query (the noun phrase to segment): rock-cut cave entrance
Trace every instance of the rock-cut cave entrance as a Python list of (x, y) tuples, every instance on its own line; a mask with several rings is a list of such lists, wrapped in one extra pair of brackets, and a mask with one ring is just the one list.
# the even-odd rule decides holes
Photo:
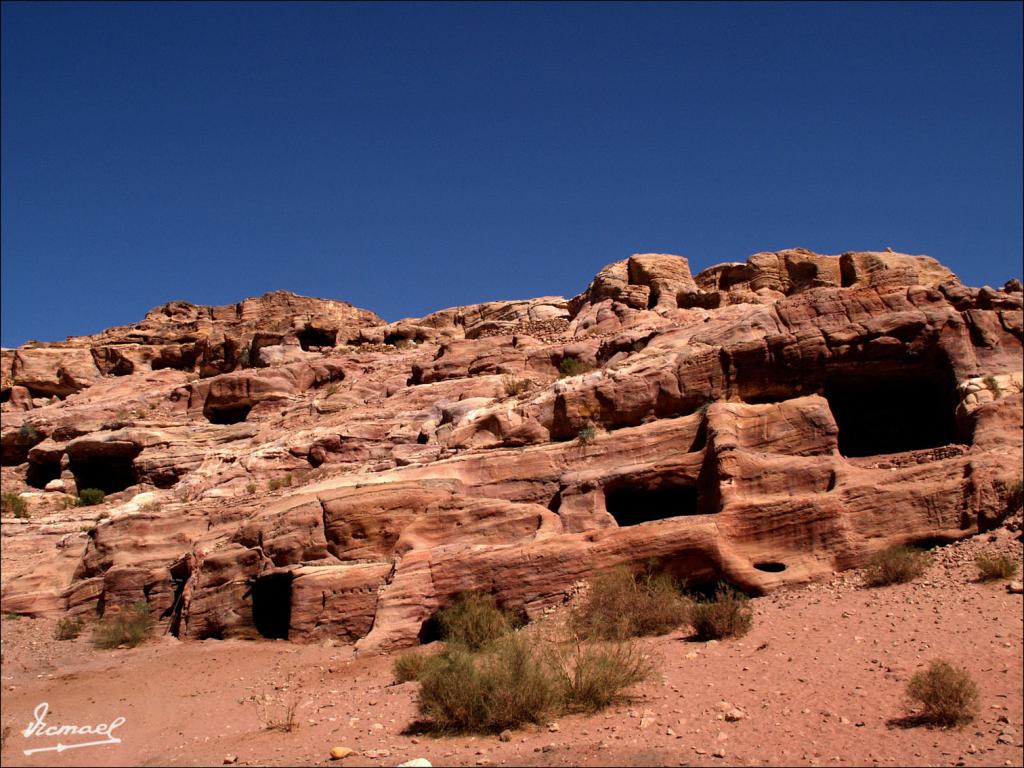
[(107, 494), (117, 493), (139, 482), (133, 462), (133, 456), (105, 456), (93, 458), (71, 458), (69, 468), (73, 475), (78, 489), (96, 488)]
[(337, 331), (321, 329), (310, 326), (307, 326), (297, 334), (299, 343), (302, 350), (308, 351), (312, 348), (332, 348), (336, 345)]
[(288, 573), (278, 573), (256, 578), (252, 590), (252, 608), (253, 624), (262, 637), (273, 639), (288, 639), (291, 618), (292, 584), (292, 575)]
[(658, 483), (652, 486), (636, 484), (616, 484), (605, 489), (605, 500), (606, 508), (621, 528), (652, 521), (675, 517), (702, 514), (697, 486), (672, 483)]
[(846, 371), (832, 375), (826, 380), (824, 393), (839, 430), (838, 440), (840, 453), (848, 457), (861, 457), (940, 447), (959, 442), (961, 438), (955, 416), (957, 401), (953, 380), (948, 371), (933, 367), (926, 369), (887, 369), (883, 372)]
[(225, 425), (243, 422), (247, 419), (253, 405), (218, 406), (207, 403), (204, 407), (204, 415), (210, 423), (214, 424)]

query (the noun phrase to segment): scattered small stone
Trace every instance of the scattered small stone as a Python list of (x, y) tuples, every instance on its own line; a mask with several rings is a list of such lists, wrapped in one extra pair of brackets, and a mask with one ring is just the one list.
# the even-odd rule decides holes
[(432, 768), (432, 763), (428, 760), (424, 758), (414, 758), (414, 759), (404, 762), (398, 765), (397, 768)]
[(223, 765), (230, 765), (236, 763), (238, 760), (238, 756), (233, 754), (228, 754), (230, 755), (225, 756), (223, 760)]
[(512, 739), (512, 734), (510, 730), (506, 729), (499, 734), (499, 740), (502, 742), (510, 742)]
[(356, 754), (356, 750), (341, 746), (335, 746), (330, 751), (331, 760), (340, 760), (352, 755)]

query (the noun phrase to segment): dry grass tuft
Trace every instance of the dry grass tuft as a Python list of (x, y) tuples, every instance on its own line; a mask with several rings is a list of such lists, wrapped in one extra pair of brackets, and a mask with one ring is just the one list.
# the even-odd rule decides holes
[(698, 638), (708, 640), (742, 636), (748, 632), (754, 621), (748, 598), (744, 595), (727, 586), (721, 586), (716, 591), (714, 599), (710, 601), (697, 603), (692, 610), (691, 622)]
[(921, 576), (928, 567), (930, 560), (929, 556), (922, 551), (904, 546), (894, 546), (886, 549), (873, 555), (866, 568), (865, 580), (867, 585), (871, 587), (877, 587), (900, 583), (907, 583)]
[(977, 713), (980, 697), (978, 687), (965, 669), (959, 668), (947, 661), (939, 659), (932, 662), (926, 670), (915, 673), (907, 685), (907, 696), (911, 701), (921, 706), (922, 710), (919, 719), (924, 722), (947, 727), (965, 724), (973, 720)]

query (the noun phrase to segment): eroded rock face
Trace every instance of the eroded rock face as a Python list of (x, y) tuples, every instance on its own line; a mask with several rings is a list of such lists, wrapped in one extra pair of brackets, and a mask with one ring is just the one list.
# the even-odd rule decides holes
[[(563, 600), (578, 581), (609, 565), (656, 563), (690, 582), (725, 580), (755, 594), (859, 565), (873, 552), (890, 544), (960, 538), (997, 525), (1016, 500), (1022, 454), (1022, 292), (1016, 279), (1000, 289), (966, 287), (947, 269), (928, 257), (889, 253), (817, 254), (794, 248), (692, 273), (686, 258), (642, 253), (603, 268), (581, 295), (463, 306), (391, 323), (346, 304), (276, 293), (227, 307), (200, 307), (176, 301), (155, 309), (137, 326), (3, 352), (2, 456), (4, 489), (25, 489), (33, 517), (4, 523), (3, 611), (96, 615), (115, 605), (146, 600), (168, 630), (182, 639), (250, 635), (307, 641), (336, 638), (370, 651), (416, 643), (435, 612), (463, 589), (482, 589), (531, 615)], [(67, 494), (90, 486), (109, 494), (102, 510), (65, 509)]]

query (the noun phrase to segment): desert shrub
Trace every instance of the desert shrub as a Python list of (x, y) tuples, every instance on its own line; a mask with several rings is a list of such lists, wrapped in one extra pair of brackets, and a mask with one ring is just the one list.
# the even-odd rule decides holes
[(255, 483), (250, 482), (246, 486), (245, 490), (246, 490), (247, 495), (253, 495), (257, 492), (257, 487)]
[(529, 723), (544, 723), (559, 707), (561, 698), (559, 678), (549, 662), (531, 646), (530, 640), (521, 633), (515, 633), (501, 638), (481, 654), (473, 654), (461, 646), (449, 648), (427, 667), (422, 676), (418, 704), (420, 714), (430, 719), (437, 730), (448, 732), (495, 732)]
[(934, 660), (926, 670), (915, 673), (908, 682), (907, 695), (911, 702), (919, 704), (922, 710), (920, 716), (923, 721), (945, 726), (952, 726), (966, 723), (973, 719), (978, 710), (979, 692), (978, 688), (966, 670), (959, 668), (944, 660)]
[(531, 381), (524, 379), (520, 379), (510, 374), (502, 375), (502, 383), (505, 394), (508, 397), (518, 396), (529, 391), (531, 387)]
[(992, 392), (995, 399), (999, 399), (1002, 393), (997, 379), (993, 375), (988, 375), (983, 380), (987, 388)]
[(27, 424), (22, 424), (17, 433), (17, 442), (23, 444), (27, 443), (31, 444), (35, 444), (39, 442), (43, 439), (43, 435), (31, 425)]
[(81, 506), (93, 506), (103, 503), (106, 494), (101, 489), (93, 488), (87, 488), (79, 491), (78, 496), (78, 504)]
[(1005, 555), (991, 555), (981, 554), (976, 557), (975, 562), (979, 570), (981, 580), (986, 581), (1012, 578), (1017, 573), (1018, 565), (1015, 558)]
[(396, 683), (401, 683), (419, 680), (426, 670), (433, 657), (410, 651), (399, 655), (393, 663), (392, 669)]
[(12, 492), (4, 492), (2, 495), (2, 510), (3, 514), (12, 516), (16, 518), (25, 519), (29, 518), (28, 506), (26, 500), (22, 498), (19, 494)]
[(297, 729), (299, 724), (296, 715), (300, 702), (299, 693), (289, 676), (281, 689), (282, 694), (269, 694), (265, 692), (256, 700), (258, 716), (265, 730), (277, 731), (288, 733)]
[(117, 613), (104, 618), (96, 627), (93, 632), (93, 643), (97, 648), (106, 649), (116, 648), (122, 645), (133, 647), (144, 641), (150, 634), (153, 624), (148, 604), (142, 600)]
[(513, 631), (518, 623), (514, 614), (499, 607), (493, 595), (470, 591), (458, 594), (452, 604), (437, 612), (436, 618), (443, 639), (450, 644), (460, 645), (471, 651), (476, 651), (481, 649)]
[(577, 435), (577, 442), (581, 445), (588, 445), (592, 443), (596, 440), (597, 430), (594, 425), (590, 424), (580, 429)]
[(713, 600), (695, 603), (691, 615), (691, 622), (698, 637), (702, 639), (721, 639), (727, 637), (738, 637), (747, 633), (752, 625), (753, 617), (748, 598), (744, 595), (727, 586), (721, 586), (716, 590)]
[(650, 678), (655, 666), (641, 654), (634, 642), (620, 642), (607, 645), (585, 645), (577, 644), (570, 654), (560, 656), (557, 668), (560, 675), (561, 693), (566, 708), (592, 713), (600, 710), (621, 699), (626, 688)]
[(559, 364), (558, 368), (560, 377), (564, 378), (579, 375), (593, 370), (593, 365), (574, 356), (569, 355), (563, 358)]
[(1007, 509), (1007, 513), (1011, 514), (1024, 508), (1024, 478), (1020, 477), (1010, 485), (1008, 489)]
[(929, 558), (927, 554), (919, 550), (903, 546), (894, 546), (877, 553), (870, 559), (866, 569), (865, 579), (867, 586), (876, 587), (909, 582), (922, 575), (929, 564)]
[(55, 629), (54, 636), (56, 640), (69, 640), (77, 638), (80, 634), (84, 625), (81, 619), (74, 619), (66, 617), (59, 620)]
[(598, 574), (590, 581), (589, 589), (583, 602), (573, 610), (570, 616), (570, 628), (581, 638), (599, 640), (620, 640), (631, 637), (664, 634), (687, 622), (690, 602), (682, 596), (674, 580), (669, 575), (648, 572), (636, 577), (626, 567), (618, 567)]
[(293, 477), (290, 473), (280, 478), (273, 478), (268, 481), (268, 489), (271, 491), (275, 491), (281, 488), (291, 487), (293, 483)]

